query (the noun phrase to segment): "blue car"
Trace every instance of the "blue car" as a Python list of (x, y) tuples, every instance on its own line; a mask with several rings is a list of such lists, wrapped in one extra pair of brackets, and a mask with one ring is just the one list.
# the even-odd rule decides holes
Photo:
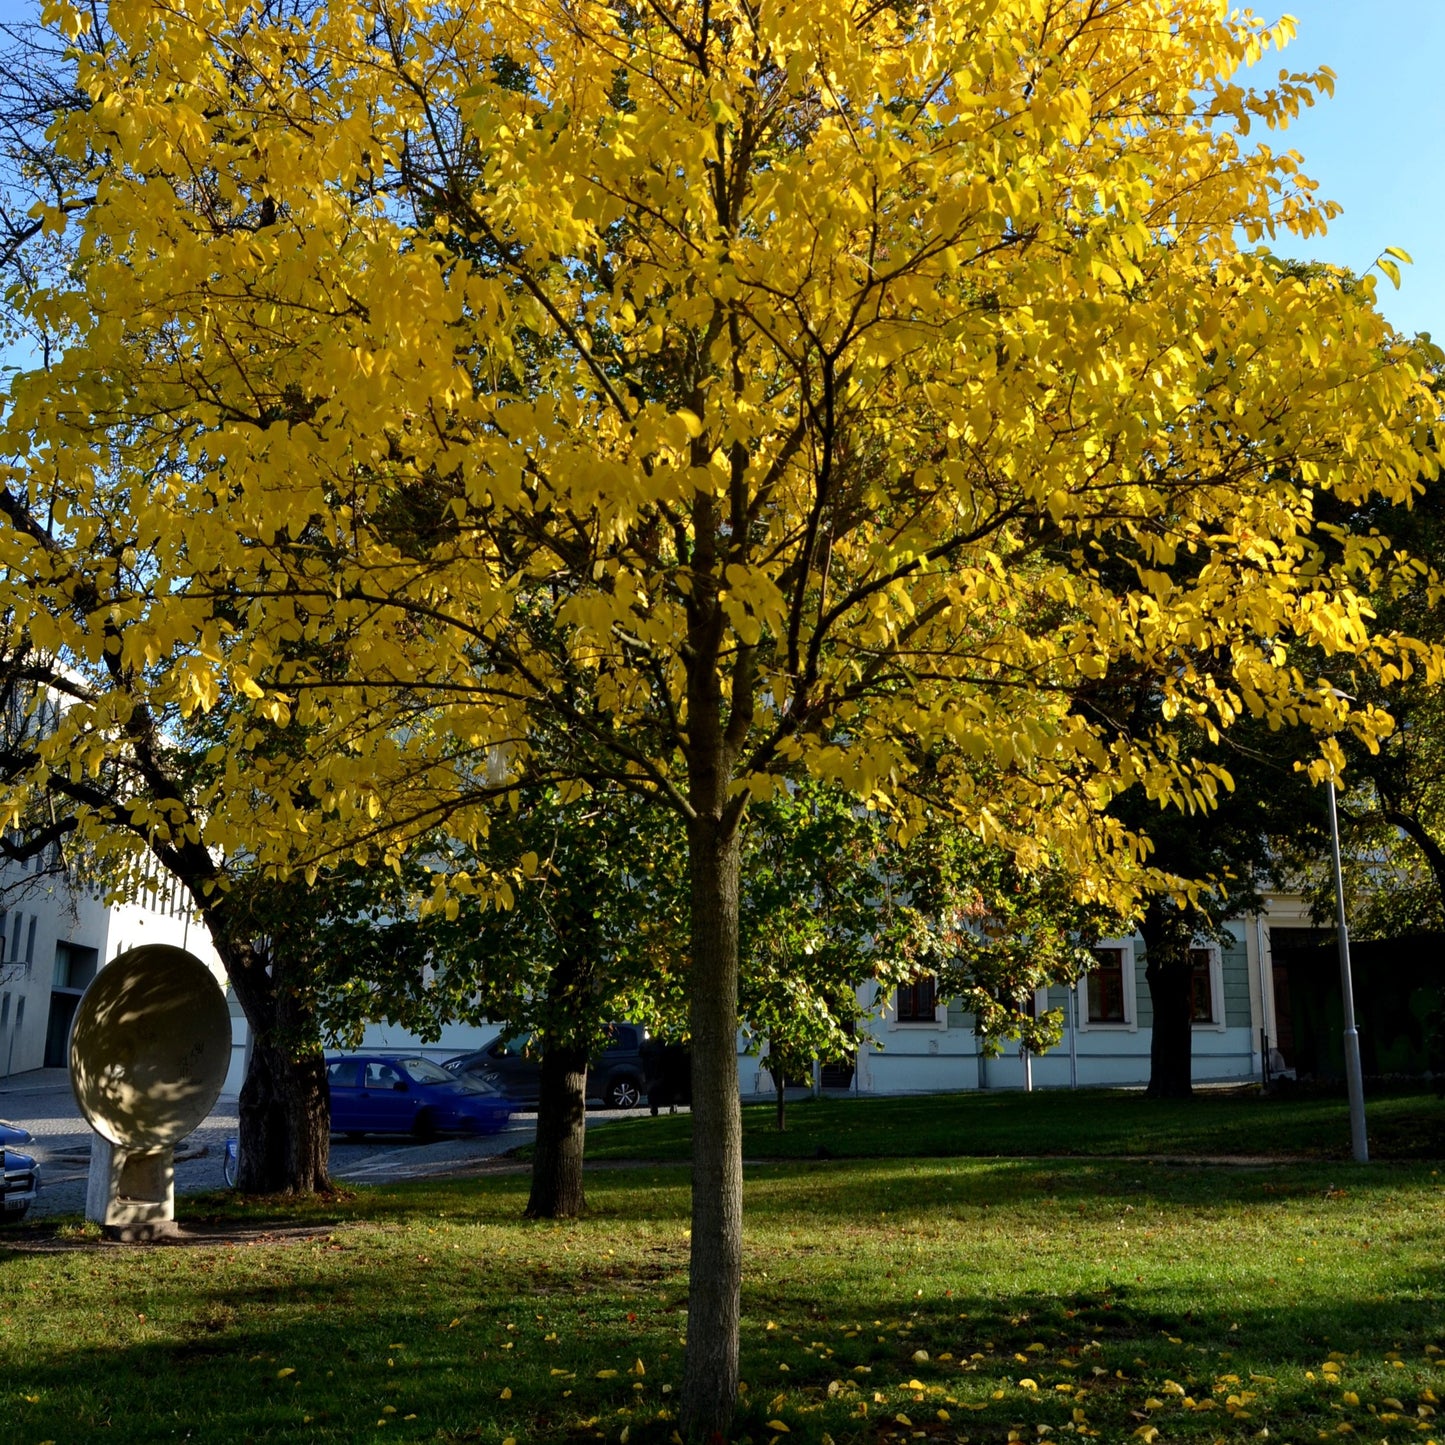
[(18, 1145), (32, 1143), (32, 1135), (22, 1127), (0, 1121), (0, 1221), (14, 1221), (23, 1217), (37, 1196), (40, 1185), (40, 1170), (33, 1156), (19, 1150)]
[(499, 1132), (507, 1126), (513, 1107), (495, 1089), (478, 1080), (456, 1078), (421, 1056), (366, 1054), (327, 1059), (332, 1130), (357, 1138), (367, 1133), (407, 1133), (424, 1141), (445, 1133), (487, 1134)]

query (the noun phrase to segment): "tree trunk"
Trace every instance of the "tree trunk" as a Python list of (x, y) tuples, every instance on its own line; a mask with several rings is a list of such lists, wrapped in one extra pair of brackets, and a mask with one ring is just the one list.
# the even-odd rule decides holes
[(541, 1070), (536, 1140), (530, 1197), (525, 1213), (528, 1218), (567, 1219), (580, 1216), (585, 1208), (583, 1179), (587, 1053), (584, 1048), (558, 1046), (544, 1041)]
[(692, 920), (691, 935), (690, 1023), (692, 1038), (693, 1175), (691, 1261), (686, 1360), (680, 1405), (682, 1434), (690, 1443), (724, 1439), (730, 1427), (737, 1399), (742, 1243), (741, 1117), (737, 1065), (739, 831), (714, 817), (696, 816), (689, 821)]
[(1187, 1099), (1192, 1097), (1192, 973), (1189, 951), (1194, 932), (1188, 920), (1166, 903), (1151, 903), (1141, 929), (1147, 954), (1146, 975), (1153, 1012), (1148, 1097), (1165, 1099)]
[(785, 1100), (786, 1078), (779, 1058), (773, 1057), (770, 1060), (770, 1070), (773, 1074), (776, 1091), (776, 1128), (778, 1132), (785, 1132), (786, 1128)]
[(280, 956), (263, 957), (249, 941), (228, 935), (228, 917), (208, 913), (207, 922), (252, 1032), (252, 1050), (239, 1101), (239, 1162), (237, 1190), (257, 1194), (308, 1194), (329, 1189), (330, 1100), (325, 1067), (315, 1016), (308, 998), (286, 986), (284, 963)]
[(283, 1045), (253, 1025), (253, 1048), (239, 1103), (239, 1166), (236, 1189), (247, 1194), (310, 1194), (330, 1188), (329, 1167), (330, 1113), (324, 1060), (319, 1051), (296, 1057)]

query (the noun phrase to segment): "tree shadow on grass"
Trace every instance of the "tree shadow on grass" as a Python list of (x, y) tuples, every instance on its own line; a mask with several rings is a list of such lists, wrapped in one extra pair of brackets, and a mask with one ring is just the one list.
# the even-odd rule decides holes
[[(1445, 1345), (1445, 1268), (1439, 1261), (1438, 1182), (1420, 1168), (1242, 1170), (961, 1160), (777, 1167), (750, 1176), (739, 1437), (773, 1440), (772, 1418), (789, 1423), (788, 1443), (930, 1437), (1004, 1441), (1010, 1429), (1061, 1436), (1082, 1423), (1111, 1441), (1159, 1427), (1160, 1442), (1254, 1435), (1304, 1439), (1346, 1423), (1379, 1439), (1443, 1377), (1425, 1347)], [(26, 1323), (0, 1332), (10, 1358), (0, 1376), (25, 1385), (4, 1397), (23, 1438), (193, 1439), (458, 1439), (542, 1441), (617, 1437), (627, 1423), (632, 1445), (666, 1441), (684, 1354), (687, 1174), (673, 1170), (598, 1181), (595, 1216), (571, 1227), (521, 1223), (525, 1180), (463, 1181), (358, 1193), (330, 1239), (299, 1240), (294, 1246), (91, 1255), (105, 1276), (90, 1331), (45, 1331), (45, 1310), (63, 1308), (86, 1272), (67, 1261), (11, 1261), (15, 1268), (71, 1269), (26, 1295)], [(1331, 1351), (1344, 1357), (1336, 1377), (1321, 1369)]]

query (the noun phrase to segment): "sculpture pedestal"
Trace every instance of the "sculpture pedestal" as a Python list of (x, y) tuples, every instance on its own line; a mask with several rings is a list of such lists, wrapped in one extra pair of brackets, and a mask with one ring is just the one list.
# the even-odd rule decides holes
[(93, 1136), (85, 1212), (87, 1220), (99, 1224), (105, 1237), (130, 1242), (166, 1237), (176, 1232), (174, 1201), (174, 1146), (136, 1148), (114, 1145), (98, 1134)]

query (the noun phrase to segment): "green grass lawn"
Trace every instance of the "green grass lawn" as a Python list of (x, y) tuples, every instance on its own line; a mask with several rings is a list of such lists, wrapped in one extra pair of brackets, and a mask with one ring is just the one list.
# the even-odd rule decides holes
[[(1178, 1441), (1434, 1440), (1445, 1383), (1445, 1193), (1429, 1163), (1223, 1167), (1098, 1160), (872, 1159), (770, 1163), (748, 1169), (742, 1375), (747, 1384), (735, 1438), (760, 1444), (1091, 1439)], [(300, 1206), (241, 1206), (229, 1198), (183, 1201), (183, 1216), (320, 1226), (317, 1237), (168, 1248), (98, 1247), (75, 1230), (11, 1230), (0, 1241), (0, 1398), (9, 1437), (20, 1442), (262, 1441), (669, 1441), (684, 1354), (688, 1196), (683, 1168), (600, 1168), (589, 1177), (590, 1216), (567, 1227), (521, 1221), (528, 1181), (521, 1175), (410, 1184)]]
[[(822, 1152), (835, 1158), (1084, 1155), (1265, 1156), (1347, 1160), (1351, 1151), (1347, 1108), (1344, 1097), (1268, 1098), (1247, 1090), (1203, 1091), (1192, 1100), (1176, 1103), (1147, 1100), (1140, 1091), (1106, 1090), (975, 1093), (881, 1098), (826, 1098), (788, 1104), (786, 1132), (777, 1132), (773, 1104), (751, 1105), (744, 1109), (744, 1153), (747, 1158), (815, 1158)], [(1370, 1097), (1367, 1109), (1372, 1156), (1383, 1159), (1445, 1159), (1445, 1099), (1417, 1092)], [(690, 1150), (690, 1117), (682, 1114), (611, 1123), (588, 1137), (588, 1158), (595, 1160), (636, 1158), (687, 1161)]]

